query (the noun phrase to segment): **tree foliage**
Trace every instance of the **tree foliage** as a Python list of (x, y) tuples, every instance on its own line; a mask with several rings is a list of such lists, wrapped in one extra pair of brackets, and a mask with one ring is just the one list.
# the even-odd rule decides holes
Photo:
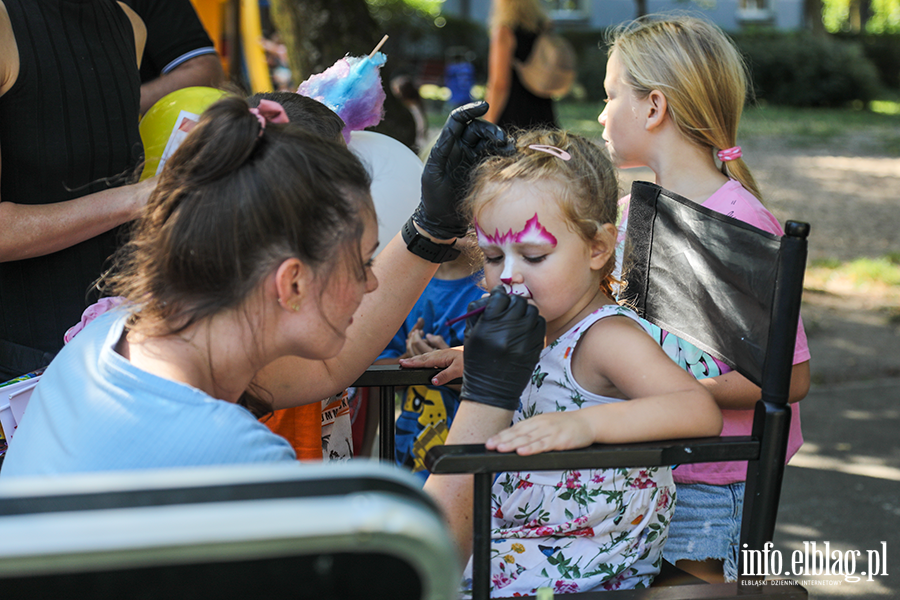
[(877, 34), (884, 33), (900, 33), (900, 0), (823, 0), (824, 8), (822, 14), (823, 21), (827, 30), (833, 33), (844, 31), (864, 32)]
[[(360, 56), (369, 54), (383, 36), (370, 13), (366, 0), (271, 0), (271, 14), (273, 23), (286, 46), (295, 81), (303, 81), (313, 74), (320, 73), (346, 55)], [(410, 146), (415, 142), (415, 124), (410, 113), (388, 90), (392, 69), (390, 58), (390, 45), (382, 49), (388, 56), (388, 62), (382, 69), (382, 78), (387, 94), (385, 105), (385, 119), (375, 130), (391, 136)]]

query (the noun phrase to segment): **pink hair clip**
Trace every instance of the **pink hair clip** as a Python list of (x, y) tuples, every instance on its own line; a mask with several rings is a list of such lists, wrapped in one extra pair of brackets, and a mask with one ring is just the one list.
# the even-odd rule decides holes
[(282, 105), (274, 101), (264, 99), (259, 101), (258, 107), (248, 109), (251, 114), (255, 115), (260, 125), (259, 137), (262, 137), (267, 122), (284, 124), (290, 122)]
[(533, 144), (528, 146), (528, 148), (534, 150), (546, 153), (559, 158), (565, 161), (569, 161), (571, 159), (571, 155), (567, 152), (557, 147), (551, 145)]
[(716, 154), (720, 160), (724, 162), (732, 161), (738, 159), (742, 157), (742, 152), (740, 146), (736, 146), (726, 149), (721, 150)]

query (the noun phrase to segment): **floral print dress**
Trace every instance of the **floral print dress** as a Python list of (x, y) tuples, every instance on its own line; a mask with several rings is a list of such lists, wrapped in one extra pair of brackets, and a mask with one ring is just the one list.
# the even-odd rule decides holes
[[(659, 571), (670, 520), (674, 509), (675, 490), (670, 467), (630, 468), (553, 472), (511, 472), (499, 474), (492, 489), (491, 597), (506, 597), (535, 594), (539, 587), (549, 587), (556, 593), (572, 593), (598, 589), (626, 589), (647, 587)], [(543, 350), (529, 385), (523, 394), (513, 422), (546, 412), (576, 410), (584, 406), (624, 401), (590, 393), (577, 384), (572, 374), (571, 361), (573, 351), (584, 332), (599, 319), (614, 316), (625, 316), (640, 323), (636, 313), (624, 307), (609, 305), (595, 311)], [(464, 594), (471, 591), (471, 559), (465, 573)]]

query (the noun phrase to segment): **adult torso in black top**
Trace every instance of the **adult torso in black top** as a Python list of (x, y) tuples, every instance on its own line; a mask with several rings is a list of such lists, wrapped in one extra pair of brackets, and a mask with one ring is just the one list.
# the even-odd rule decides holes
[[(559, 128), (554, 112), (552, 99), (542, 98), (534, 95), (523, 86), (515, 70), (513, 68), (510, 92), (506, 105), (497, 123), (505, 129), (544, 127)], [(524, 62), (530, 54), (538, 33), (518, 28), (514, 32), (516, 40), (515, 59)]]
[[(0, 148), (2, 152), (1, 200), (24, 204), (48, 204), (72, 199), (124, 183), (143, 154), (138, 127), (140, 87), (132, 25), (114, 0), (4, 0), (18, 47), (20, 69), (15, 85), (0, 98)], [(0, 264), (0, 375), (20, 374), (43, 365), (62, 345), (63, 332), (78, 321), (85, 307), (95, 300), (88, 290), (106, 265), (120, 238), (117, 228), (54, 254)]]

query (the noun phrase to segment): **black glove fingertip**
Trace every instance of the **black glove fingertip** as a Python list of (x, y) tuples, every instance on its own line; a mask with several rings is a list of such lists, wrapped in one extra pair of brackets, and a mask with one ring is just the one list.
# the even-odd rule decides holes
[(492, 319), (496, 318), (507, 310), (510, 302), (510, 297), (502, 286), (496, 286), (491, 292), (484, 313), (485, 317)]
[(477, 118), (482, 116), (487, 113), (489, 106), (487, 102), (482, 100), (467, 104), (457, 108), (452, 111), (448, 120), (451, 119), (464, 123), (470, 122)]
[(485, 306), (489, 300), (490, 296), (486, 294), (480, 298), (470, 302), (467, 308), (467, 312), (471, 312), (471, 311)]
[(516, 319), (521, 319), (526, 316), (529, 305), (526, 299), (522, 296), (510, 295), (510, 303), (506, 312), (509, 318)]

